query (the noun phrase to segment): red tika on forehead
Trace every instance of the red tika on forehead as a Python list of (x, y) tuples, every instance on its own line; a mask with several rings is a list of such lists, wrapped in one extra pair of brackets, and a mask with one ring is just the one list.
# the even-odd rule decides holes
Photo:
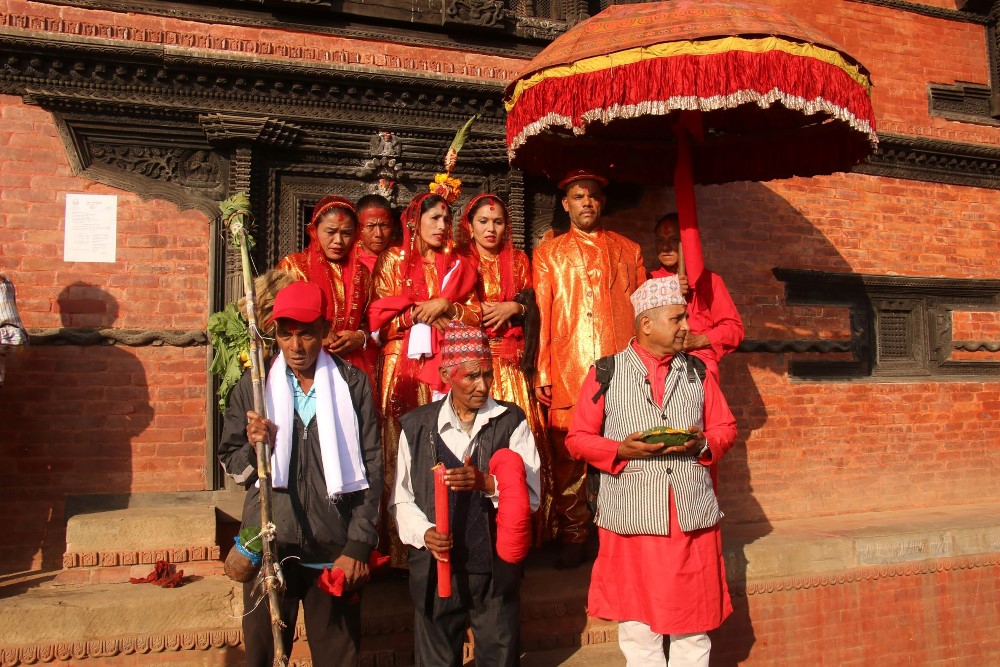
[(390, 216), (389, 212), (378, 208), (367, 208), (360, 215), (360, 219), (365, 222), (370, 221), (388, 221)]

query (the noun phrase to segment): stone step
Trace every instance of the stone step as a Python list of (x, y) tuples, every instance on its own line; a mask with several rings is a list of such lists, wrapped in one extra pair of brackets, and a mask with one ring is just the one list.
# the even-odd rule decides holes
[(238, 630), (242, 604), (238, 585), (225, 577), (213, 576), (195, 579), (178, 588), (164, 589), (151, 584), (117, 584), (65, 585), (52, 582), (36, 586), (20, 594), (0, 599), (0, 635), (5, 646), (116, 641), (127, 638), (131, 641), (146, 637), (148, 641), (179, 641), (183, 636), (214, 632), (224, 634)]
[(175, 494), (128, 494), (78, 496), (67, 500), (66, 550), (63, 557), (62, 583), (126, 583), (129, 577), (144, 576), (157, 561), (165, 561), (190, 574), (208, 576), (218, 572), (218, 562), (223, 551), (219, 545), (236, 529), (228, 513), (235, 497), (225, 491)]
[[(0, 655), (4, 665), (34, 664), (42, 660), (111, 666), (97, 660), (123, 660), (156, 652), (169, 664), (239, 664), (241, 604), (238, 585), (219, 575), (197, 576), (179, 589), (160, 589), (151, 585), (114, 584), (68, 585), (59, 577), (32, 581), (18, 588), (0, 587)], [(723, 536), (730, 584), (734, 591), (813, 577), (909, 563), (920, 560), (1000, 553), (1000, 505), (970, 505), (957, 507), (887, 512), (739, 526), (724, 526)], [(551, 567), (552, 549), (531, 553), (522, 585), (522, 634), (527, 664), (564, 664), (544, 661), (565, 659), (567, 664), (592, 664), (617, 655), (616, 624), (586, 617), (585, 609), (590, 567), (558, 572)], [(412, 664), (412, 611), (405, 579), (386, 576), (370, 583), (362, 601), (364, 665), (390, 667)], [(309, 656), (307, 643), (299, 641), (292, 656), (304, 666)], [(768, 612), (781, 615), (781, 607)]]
[(523, 655), (520, 663), (521, 667), (625, 667), (626, 662), (618, 647), (617, 640), (610, 642), (593, 645), (537, 651), (528, 651)]
[[(63, 570), (56, 574), (55, 581), (60, 584), (68, 585), (105, 584), (120, 584), (129, 583), (131, 579), (142, 579), (152, 572), (155, 566), (155, 560), (153, 564), (146, 564), (126, 566), (86, 567), (77, 567)], [(224, 563), (216, 557), (215, 559), (198, 561), (190, 560), (181, 561), (165, 559), (172, 564), (173, 572), (181, 572), (185, 578), (192, 577), (200, 578), (224, 575)], [(217, 550), (213, 553), (218, 554)]]
[(723, 547), (728, 573), (739, 572), (742, 580), (749, 581), (786, 577), (820, 575), (866, 567), (903, 563), (938, 558), (948, 558), (1000, 552), (1000, 504), (969, 504), (964, 505), (842, 515), (776, 522), (723, 526)]

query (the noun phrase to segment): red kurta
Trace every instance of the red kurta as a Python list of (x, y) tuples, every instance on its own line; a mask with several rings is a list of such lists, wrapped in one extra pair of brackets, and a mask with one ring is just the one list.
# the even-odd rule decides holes
[[(592, 572), (588, 609), (588, 615), (611, 620), (643, 622), (660, 635), (704, 632), (718, 627), (732, 611), (726, 582), (719, 525), (685, 534), (678, 524), (675, 504), (670, 495), (670, 536), (637, 535), (624, 536), (599, 528), (599, 553)], [(624, 468), (627, 462), (617, 457), (619, 442), (603, 437), (604, 397), (591, 401), (599, 388), (592, 367), (583, 384), (566, 444), (571, 453), (603, 471), (615, 474)], [(704, 430), (712, 453), (700, 461), (706, 465), (716, 464), (733, 445), (736, 434), (735, 420), (714, 378), (708, 374), (705, 379)], [(632, 345), (647, 368), (652, 397), (657, 406), (661, 404), (671, 357), (657, 359), (633, 340)]]
[[(714, 377), (718, 382), (718, 364), (722, 357), (736, 349), (744, 337), (744, 327), (740, 316), (722, 278), (717, 274), (706, 269), (695, 288), (689, 291), (687, 298), (688, 304), (688, 324), (692, 332), (705, 335), (710, 340), (710, 347), (689, 351), (704, 361)], [(660, 267), (650, 274), (650, 278), (670, 277), (676, 274)]]
[(357, 241), (351, 251), (355, 256), (360, 264), (364, 264), (371, 274), (374, 274), (374, 267), (379, 255), (371, 253), (366, 249), (360, 241)]

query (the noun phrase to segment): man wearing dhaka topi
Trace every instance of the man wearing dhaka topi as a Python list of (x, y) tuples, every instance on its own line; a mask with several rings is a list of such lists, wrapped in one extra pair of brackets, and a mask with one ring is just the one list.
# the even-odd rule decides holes
[(601, 215), (605, 202), (603, 190), (608, 180), (597, 174), (582, 169), (567, 175), (559, 184), (564, 193), (562, 205), (569, 215), (571, 225), (568, 231), (541, 244), (534, 252), (533, 274), (540, 319), (539, 349), (534, 384), (537, 398), (549, 408), (550, 437), (553, 449), (554, 514), (559, 517), (558, 536), (562, 544), (556, 567), (578, 567), (582, 562), (591, 517), (586, 501), (586, 464), (569, 456), (565, 447), (565, 439), (582, 381), (588, 368), (598, 359), (624, 348), (633, 335), (633, 321), (629, 297), (647, 277), (639, 246), (621, 235), (602, 229)]
[[(515, 404), (490, 398), (493, 374), (489, 337), (481, 329), (454, 322), (448, 324), (440, 352), (440, 377), (450, 388), (445, 398), (417, 408), (402, 416), (395, 484), (391, 504), (402, 541), (409, 546), (410, 591), (415, 606), (414, 629), (416, 664), (422, 667), (459, 667), (463, 664), (467, 617), (470, 622), (476, 650), (475, 662), (481, 667), (514, 667), (519, 664), (519, 590), (522, 574), (522, 561), (531, 542), (530, 512), (537, 510), (539, 499), (539, 458), (526, 414)], [(433, 467), (444, 464), (448, 499), (448, 510), (437, 506)], [(439, 598), (437, 561), (450, 563), (450, 596)], [(431, 520), (439, 511), (450, 515), (450, 531), (441, 533)]]
[[(585, 378), (566, 443), (570, 452), (601, 471), (595, 520), (599, 533), (599, 553), (592, 572), (588, 606), (589, 615), (619, 621), (619, 644), (629, 667), (708, 667), (711, 642), (706, 632), (719, 627), (732, 610), (726, 582), (719, 526), (721, 514), (710, 470), (733, 445), (737, 431), (734, 418), (716, 380), (700, 360), (683, 352), (688, 331), (686, 302), (677, 276), (651, 279), (632, 295), (635, 318), (635, 337), (619, 354), (600, 360)], [(666, 440), (669, 428), (677, 431), (674, 442)], [(669, 637), (669, 664), (665, 654), (664, 637)]]

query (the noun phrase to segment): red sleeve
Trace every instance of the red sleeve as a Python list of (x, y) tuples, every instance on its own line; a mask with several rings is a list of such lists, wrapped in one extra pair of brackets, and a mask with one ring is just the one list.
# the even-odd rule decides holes
[(710, 302), (710, 316), (713, 323), (712, 327), (706, 334), (718, 359), (735, 350), (744, 338), (744, 328), (742, 320), (730, 295), (721, 277), (712, 273), (710, 285), (712, 292), (709, 296)]
[(592, 365), (582, 386), (574, 411), (573, 419), (565, 441), (569, 453), (575, 458), (582, 460), (605, 472), (615, 474), (625, 467), (627, 461), (617, 459), (619, 442), (603, 437), (604, 399), (602, 395), (595, 403), (592, 399), (599, 389), (595, 376), (595, 370)]
[(737, 432), (736, 421), (716, 380), (712, 374), (707, 374), (704, 381), (704, 391), (705, 395), (704, 408), (704, 430), (711, 452), (711, 459), (706, 458), (701, 461), (706, 464), (712, 463), (716, 465), (734, 445)]

